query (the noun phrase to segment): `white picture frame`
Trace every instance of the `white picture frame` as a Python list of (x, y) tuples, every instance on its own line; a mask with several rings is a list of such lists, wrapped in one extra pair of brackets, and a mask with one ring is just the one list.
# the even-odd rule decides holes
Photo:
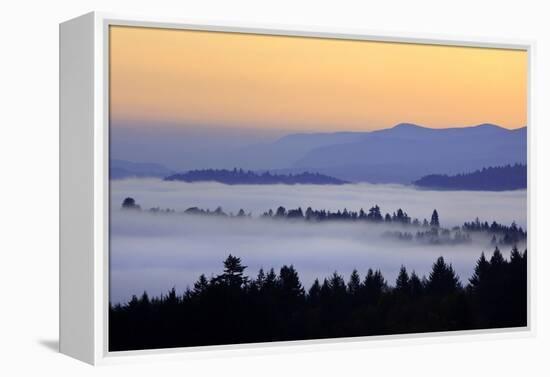
[(180, 359), (188, 357), (216, 356), (236, 353), (256, 353), (277, 352), (293, 352), (297, 347), (304, 350), (318, 349), (375, 346), (396, 342), (407, 343), (472, 340), (488, 337), (499, 338), (515, 336), (534, 336), (535, 330), (533, 283), (535, 279), (533, 265), (536, 261), (536, 253), (529, 238), (528, 324), (526, 328), (494, 330), (476, 330), (447, 333), (436, 333), (349, 338), (253, 344), (116, 352), (108, 352), (108, 309), (109, 263), (108, 236), (109, 227), (108, 206), (109, 189), (108, 170), (109, 163), (108, 64), (109, 43), (108, 32), (110, 25), (119, 25), (198, 30), (361, 40), (515, 49), (527, 51), (529, 60), (528, 97), (528, 223), (532, 222), (533, 216), (531, 175), (533, 171), (533, 89), (533, 56), (535, 45), (533, 41), (526, 41), (465, 37), (444, 37), (414, 33), (383, 33), (361, 30), (334, 29), (283, 25), (243, 25), (235, 23), (213, 23), (187, 20), (140, 17), (92, 12), (60, 24), (60, 352), (91, 364), (106, 364), (139, 360)]

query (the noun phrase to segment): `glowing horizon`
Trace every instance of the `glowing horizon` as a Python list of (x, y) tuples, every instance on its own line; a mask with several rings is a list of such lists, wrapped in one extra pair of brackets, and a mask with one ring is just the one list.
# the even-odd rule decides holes
[(512, 129), (527, 126), (527, 51), (513, 50), (280, 36), (117, 26), (110, 27), (110, 114), (113, 121), (137, 128), (170, 123), (174, 127), (188, 128), (204, 125), (272, 130), (281, 129), (293, 131), (366, 131), (391, 127), (399, 123), (412, 123), (431, 128), (461, 127), (489, 123)]

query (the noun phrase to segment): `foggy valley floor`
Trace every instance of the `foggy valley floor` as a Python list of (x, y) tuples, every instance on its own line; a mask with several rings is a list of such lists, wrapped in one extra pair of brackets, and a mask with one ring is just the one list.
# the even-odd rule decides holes
[[(386, 225), (341, 223), (314, 224), (285, 222), (273, 224), (256, 218), (266, 210), (282, 205), (288, 208), (308, 207), (336, 210), (345, 208), (356, 210), (378, 204), (384, 213), (404, 208), (411, 217), (428, 218), (435, 207), (439, 212), (442, 226), (452, 227), (474, 219), (493, 220), (506, 224), (516, 221), (521, 227), (526, 225), (526, 191), (498, 192), (468, 192), (416, 190), (408, 186), (357, 184), (333, 186), (295, 185), (251, 186), (198, 183), (166, 182), (148, 179), (131, 179), (111, 182), (110, 294), (112, 302), (127, 302), (132, 295), (146, 291), (151, 295), (158, 295), (173, 287), (180, 293), (193, 284), (200, 274), (214, 275), (220, 272), (220, 263), (231, 253), (245, 259), (249, 274), (254, 275), (259, 269), (292, 264), (299, 272), (303, 284), (309, 286), (315, 278), (327, 277), (335, 271), (347, 277), (354, 268), (363, 274), (367, 268), (380, 269), (388, 281), (393, 281), (402, 265), (421, 276), (427, 274), (434, 260), (441, 255), (451, 263), (464, 283), (472, 275), (472, 267), (482, 251), (492, 252), (491, 240), (485, 236), (474, 237), (471, 243), (462, 245), (426, 245), (415, 243), (406, 243), (381, 237)], [(235, 221), (197, 216), (156, 216), (146, 213), (127, 213), (119, 210), (121, 201), (128, 196), (134, 197), (143, 208), (155, 207), (170, 208), (181, 211), (194, 206), (213, 209), (221, 205), (225, 211), (236, 213), (241, 208), (254, 217)], [(502, 253), (510, 253), (506, 247)]]

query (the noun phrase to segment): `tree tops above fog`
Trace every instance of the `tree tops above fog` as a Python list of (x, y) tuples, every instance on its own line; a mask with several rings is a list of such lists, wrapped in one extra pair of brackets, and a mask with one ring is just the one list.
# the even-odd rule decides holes
[[(362, 210), (354, 211), (346, 209), (334, 211), (326, 210), (315, 210), (310, 207), (303, 211), (301, 207), (290, 209), (280, 206), (274, 211), (271, 209), (263, 213), (259, 219), (264, 219), (314, 222), (338, 221), (345, 222), (355, 222), (376, 223), (409, 227), (414, 230), (388, 230), (383, 233), (384, 237), (405, 241), (415, 240), (426, 244), (458, 244), (471, 242), (470, 233), (477, 232), (488, 233), (492, 238), (491, 242), (494, 246), (498, 244), (513, 245), (526, 240), (527, 232), (513, 222), (510, 226), (499, 224), (494, 220), (490, 225), (487, 221), (482, 222), (477, 218), (471, 222), (465, 222), (462, 227), (456, 226), (451, 229), (441, 228), (439, 213), (434, 208), (429, 222), (426, 218), (421, 221), (417, 218), (412, 219), (401, 207), (391, 214), (387, 212), (384, 216), (379, 205), (374, 205), (367, 211)], [(183, 215), (195, 215), (234, 219), (245, 218), (251, 218), (252, 214), (241, 209), (235, 214), (226, 212), (219, 206), (214, 210), (204, 209), (197, 207), (191, 207), (183, 211)], [(141, 211), (141, 207), (132, 197), (127, 197), (122, 201), (121, 209), (131, 211)], [(155, 214), (178, 214), (174, 209), (162, 209), (155, 207), (146, 211)]]
[(253, 184), (257, 185), (284, 184), (290, 185), (297, 184), (340, 185), (348, 182), (332, 177), (323, 174), (306, 172), (295, 174), (274, 174), (269, 172), (257, 173), (253, 171), (234, 168), (233, 170), (221, 169), (214, 169), (192, 170), (184, 173), (174, 174), (163, 179), (166, 181), (200, 182), (215, 182), (232, 185), (239, 184)]
[(135, 199), (131, 198), (132, 197), (128, 197), (124, 199), (122, 204), (121, 207), (123, 209), (137, 210), (141, 210), (141, 208), (140, 206), (136, 204)]

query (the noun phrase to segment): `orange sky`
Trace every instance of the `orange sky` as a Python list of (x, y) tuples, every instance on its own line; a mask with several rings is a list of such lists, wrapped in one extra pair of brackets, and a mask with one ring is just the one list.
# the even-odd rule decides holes
[(112, 119), (142, 127), (146, 124), (172, 123), (182, 127), (192, 127), (203, 124), (230, 127), (321, 131), (381, 129), (402, 122), (409, 122), (436, 128), (473, 125), (488, 122), (511, 128), (525, 126), (527, 121), (527, 55), (526, 51), (310, 38), (111, 26), (110, 51), (110, 94)]

